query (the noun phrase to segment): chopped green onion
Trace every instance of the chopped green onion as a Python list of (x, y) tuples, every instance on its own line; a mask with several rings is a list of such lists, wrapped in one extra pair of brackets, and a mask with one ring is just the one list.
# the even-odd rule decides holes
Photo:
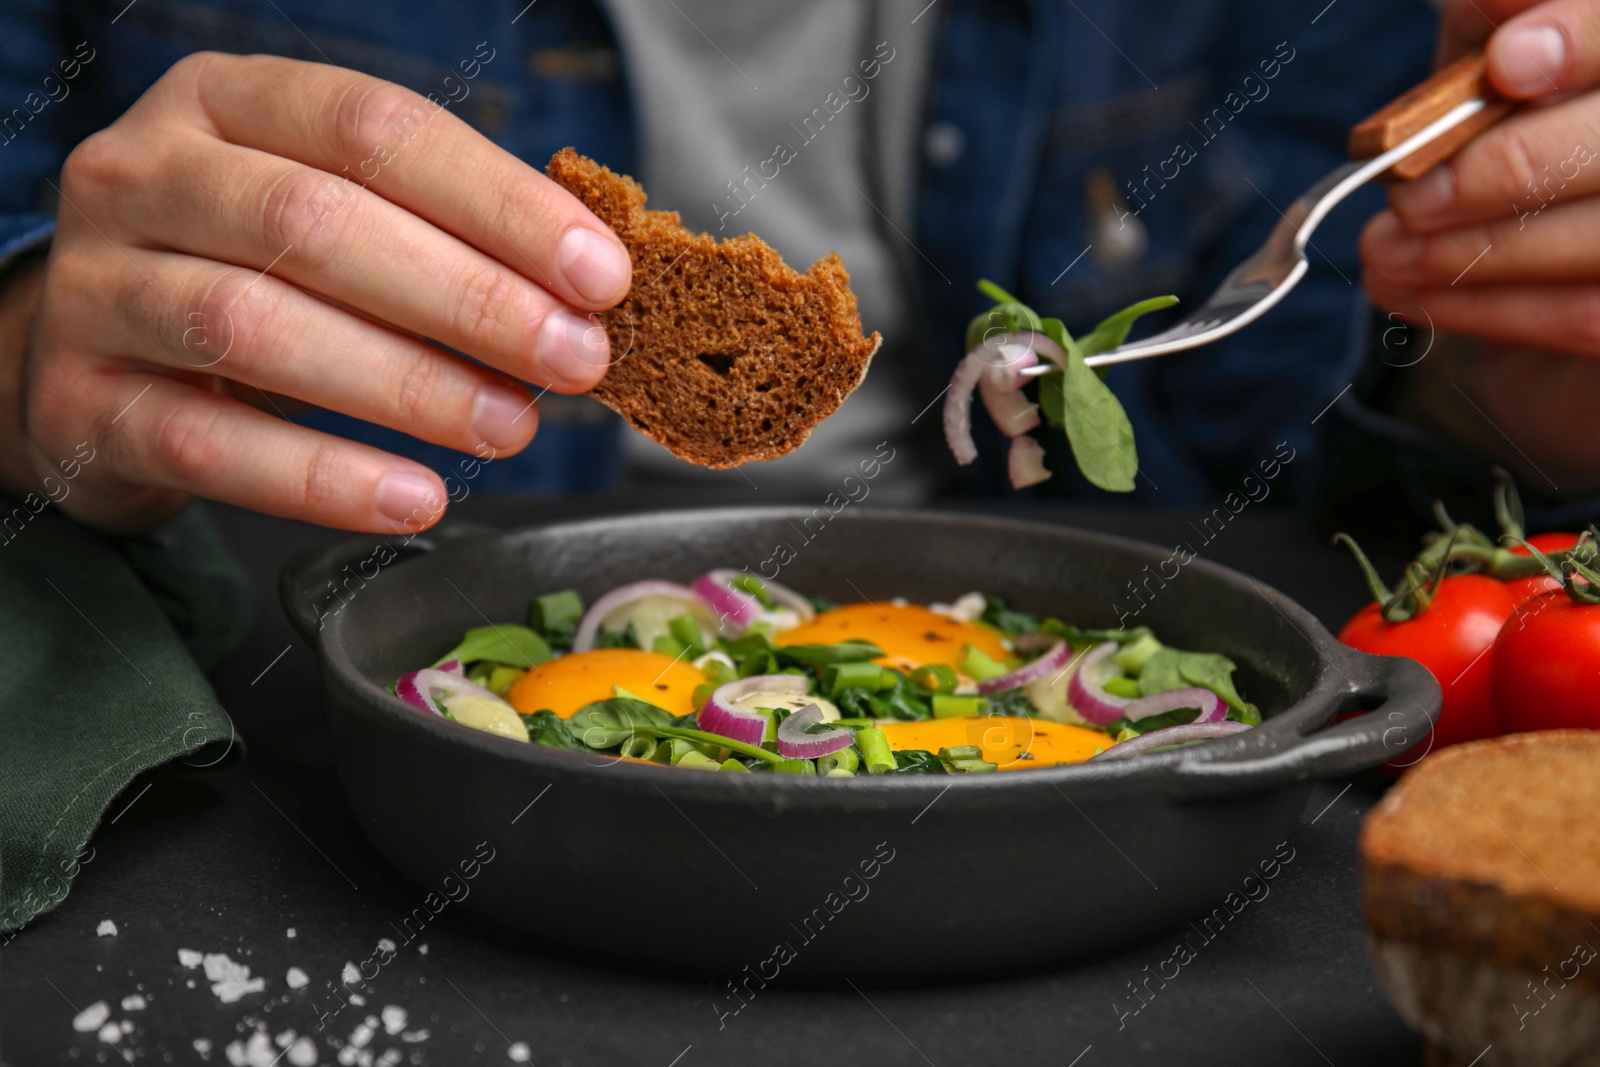
[(687, 650), (689, 656), (696, 658), (706, 651), (705, 637), (698, 620), (691, 613), (685, 613), (672, 618), (668, 624), (669, 633)]
[(854, 747), (847, 747), (821, 757), (816, 761), (816, 769), (819, 776), (830, 777), (855, 776), (860, 764), (860, 759)]
[(807, 759), (784, 759), (773, 766), (774, 773), (807, 776), (816, 776), (816, 769), (812, 761)]
[(723, 683), (713, 680), (696, 687), (692, 694), (692, 702), (697, 709), (703, 706), (710, 698), (712, 694)]
[(966, 644), (964, 648), (962, 658), (959, 665), (961, 671), (977, 681), (981, 681), (1009, 673), (1008, 668), (971, 644)]
[(732, 588), (745, 593), (755, 598), (767, 609), (774, 609), (776, 605), (765, 585), (760, 579), (746, 573), (741, 573), (734, 576), (729, 583)]
[(948, 773), (984, 773), (998, 770), (997, 764), (984, 760), (982, 750), (977, 746), (957, 746), (938, 749), (938, 757)]
[(855, 746), (859, 749), (861, 757), (869, 774), (881, 774), (894, 771), (897, 765), (886, 735), (875, 727), (868, 727), (858, 731), (855, 736)]
[(954, 718), (973, 717), (981, 714), (985, 703), (983, 699), (976, 695), (960, 695), (937, 693), (932, 696), (932, 713), (935, 718)]
[(515, 682), (526, 672), (519, 668), (507, 666), (495, 666), (488, 676), (484, 686), (498, 695), (504, 695)]
[(722, 769), (722, 765), (712, 758), (706, 756), (697, 751), (688, 751), (674, 762), (673, 766), (683, 768), (717, 771)]
[(959, 683), (958, 674), (954, 668), (946, 664), (931, 664), (917, 668), (911, 672), (910, 679), (914, 684), (927, 691), (934, 693), (951, 693)]
[(584, 603), (575, 590), (567, 589), (535, 598), (530, 611), (530, 624), (535, 630), (546, 631), (568, 627), (576, 627), (584, 612)]
[(619, 751), (619, 755), (644, 760), (649, 760), (655, 755), (658, 745), (655, 739), (639, 735), (635, 735), (622, 742)]
[(833, 664), (823, 671), (822, 687), (832, 697), (837, 699), (843, 690), (849, 688), (858, 688), (874, 693), (893, 688), (897, 683), (898, 679), (894, 672), (885, 669), (870, 661)]
[[(1112, 657), (1115, 663), (1124, 671), (1130, 674), (1137, 675), (1149, 658), (1165, 646), (1151, 633), (1146, 631), (1135, 640), (1122, 646)], [(1133, 696), (1141, 695), (1135, 692)]]
[(1136, 679), (1117, 676), (1108, 679), (1102, 683), (1102, 687), (1109, 693), (1116, 696), (1135, 699), (1143, 695), (1139, 683)]
[(735, 758), (730, 757), (722, 762), (721, 767), (723, 771), (750, 773), (750, 768)]
[(1114, 743), (1120, 743), (1141, 735), (1132, 728), (1125, 727), (1116, 734), (1113, 739)]
[(685, 658), (692, 651), (689, 647), (670, 635), (664, 634), (655, 638), (651, 647), (651, 651), (677, 659)]

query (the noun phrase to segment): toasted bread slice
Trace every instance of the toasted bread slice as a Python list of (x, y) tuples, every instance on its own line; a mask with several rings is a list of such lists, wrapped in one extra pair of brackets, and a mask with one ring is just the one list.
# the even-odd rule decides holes
[(882, 338), (862, 336), (856, 301), (843, 263), (832, 253), (799, 275), (760, 239), (750, 234), (721, 241), (685, 230), (675, 212), (645, 210), (646, 194), (635, 181), (565, 148), (551, 159), (546, 173), (587, 205), (626, 244), (633, 262), (633, 288), (621, 305), (601, 315), (611, 343), (613, 365), (591, 394), (681, 459), (715, 469), (779, 457), (795, 449), (862, 381)]
[(1600, 732), (1562, 730), (1509, 736), (1445, 749), (1415, 767), (1370, 813), (1360, 837), (1366, 914), (1374, 963), (1402, 1014), (1432, 1041), (1431, 1063), (1470, 1062), (1494, 1045), (1484, 1064), (1600, 1064), (1600, 835), (1595, 814), (1600, 808)]

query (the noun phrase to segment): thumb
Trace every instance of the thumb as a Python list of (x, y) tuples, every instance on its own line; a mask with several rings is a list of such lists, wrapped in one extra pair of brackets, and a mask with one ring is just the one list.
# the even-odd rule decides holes
[(1536, 98), (1560, 92), (1590, 88), (1600, 83), (1600, 7), (1589, 0), (1548, 0), (1525, 11), (1501, 25), (1486, 44), (1487, 69), (1492, 83), (1504, 95), (1520, 99)]

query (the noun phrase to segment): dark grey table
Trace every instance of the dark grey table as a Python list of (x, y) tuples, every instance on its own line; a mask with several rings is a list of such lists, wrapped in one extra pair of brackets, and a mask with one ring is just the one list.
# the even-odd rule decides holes
[[(1081, 1067), (1128, 1063), (1369, 1065), (1418, 1063), (1419, 1044), (1386, 1001), (1363, 948), (1355, 841), (1361, 817), (1376, 798), (1369, 782), (1333, 782), (1317, 788), (1291, 841), (1295, 855), (1269, 889), (1208, 943), (1165, 985), (1145, 979), (1171, 955), (1177, 936), (1054, 973), (974, 985), (897, 990), (786, 990), (776, 983), (719, 1027), (723, 992), (706, 984), (642, 977), (530, 952), (443, 910), (421, 940), (399, 950), (359, 1003), (344, 1006), (318, 1031), (319, 1014), (340, 1006), (325, 990), (349, 961), (365, 961), (425, 895), (386, 866), (359, 834), (336, 781), (313, 659), (284, 622), (273, 592), (276, 572), (288, 554), (339, 535), (296, 524), (216, 508), (226, 539), (257, 579), (266, 607), (250, 646), (219, 673), (218, 692), (248, 745), (248, 758), (233, 767), (202, 773), (157, 773), (137, 782), (112, 806), (69, 898), (0, 951), (0, 1063), (17, 1067), (70, 1062), (201, 1063), (195, 1040), (210, 1041), (209, 1063), (229, 1063), (226, 1046), (258, 1029), (312, 1037), (319, 1064), (639, 1064), (648, 1067), (701, 1067), (712, 1064), (1042, 1064)], [(1362, 586), (1347, 557), (1285, 516), (1247, 510), (1205, 546), (1202, 554), (1277, 586), (1334, 626), (1363, 602)], [(507, 526), (651, 505), (653, 495), (681, 505), (689, 496), (640, 490), (582, 502), (466, 500), (456, 514)], [(1195, 537), (1188, 517), (1011, 503), (988, 509), (1168, 542)], [(226, 954), (264, 980), (264, 991), (221, 1004), (200, 970), (181, 965), (178, 949)], [(72, 1028), (75, 1014), (101, 1000), (132, 1028), (113, 1045)], [(305, 1052), (259, 1041), (250, 1063), (296, 1063)], [(391, 1036), (382, 1024), (386, 1005), (406, 1010), (405, 1026)], [(1038, 884), (1041, 914), (1069, 905)], [(292, 991), (285, 980), (291, 966), (304, 971), (311, 985)], [(105, 918), (117, 923), (117, 936), (95, 935)], [(681, 914), (696, 901), (657, 901)], [(121, 1007), (134, 994), (144, 998), (144, 1008)], [(380, 1023), (364, 1042), (368, 1015)]]

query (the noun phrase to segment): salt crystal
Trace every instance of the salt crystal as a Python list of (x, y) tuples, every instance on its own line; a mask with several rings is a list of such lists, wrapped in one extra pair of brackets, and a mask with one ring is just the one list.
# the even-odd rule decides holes
[(100, 1028), (98, 1035), (99, 1040), (105, 1043), (115, 1044), (119, 1040), (122, 1035), (122, 1029), (115, 1023), (109, 1022)]
[(180, 964), (187, 968), (193, 968), (199, 966), (203, 961), (203, 954), (197, 951), (184, 948), (180, 948), (177, 953)]
[(123, 1034), (130, 1034), (134, 1029), (134, 1024), (131, 1020), (123, 1019), (119, 1025)]
[(132, 994), (123, 998), (121, 1002), (121, 1006), (124, 1011), (130, 1011), (141, 1010), (146, 1007), (146, 1000), (141, 994)]
[(404, 1030), (408, 1020), (408, 1014), (405, 1009), (394, 1005), (389, 1005), (382, 1008), (381, 1013), (382, 1022), (385, 1032), (391, 1036)]
[(195, 988), (196, 982), (192, 979), (186, 980), (186, 988)]
[(531, 1052), (527, 1043), (523, 1042), (516, 1042), (509, 1047), (508, 1054), (509, 1058), (514, 1062), (521, 1063), (526, 1063), (530, 1061), (531, 1057)]
[(382, 1053), (375, 1062), (375, 1067), (395, 1067), (401, 1062), (403, 1055), (399, 1049), (393, 1048), (389, 1048)]
[(408, 1043), (419, 1043), (428, 1040), (430, 1033), (428, 1029), (424, 1028), (414, 1031), (407, 1031), (401, 1035), (401, 1041)]
[(115, 923), (109, 919), (105, 919), (100, 922), (96, 929), (97, 936), (117, 936), (118, 929)]
[(423, 943), (419, 945), (417, 950), (420, 955), (427, 955), (429, 949), (427, 943)]
[(360, 994), (350, 994), (349, 1003), (359, 1006), (364, 1006), (366, 1003), (365, 998)]
[(373, 1028), (362, 1022), (349, 1035), (349, 1044), (357, 1048), (364, 1048), (371, 1040), (374, 1032)]
[(294, 938), (297, 936), (297, 932), (295, 928), (291, 927), (286, 929), (286, 937), (290, 938)]
[(204, 1059), (208, 1059), (213, 1046), (211, 1040), (204, 1038), (197, 1038), (193, 1040), (192, 1045), (196, 1052)]
[(313, 1041), (308, 1036), (302, 1036), (292, 1045), (286, 1055), (289, 1063), (295, 1067), (312, 1067), (317, 1061), (317, 1050)]
[(264, 988), (264, 978), (250, 978), (250, 967), (236, 962), (223, 953), (206, 953), (202, 959), (207, 979), (212, 982), (212, 993), (224, 1004), (236, 1002), (248, 993), (261, 992)]
[(391, 939), (384, 937), (377, 942), (377, 946), (380, 951), (390, 954), (394, 954), (397, 948), (396, 943)]
[(278, 1054), (275, 1052), (266, 1032), (258, 1030), (252, 1033), (247, 1043), (235, 1041), (226, 1046), (225, 1053), (232, 1067), (270, 1067), (277, 1062)]
[(109, 1016), (110, 1012), (109, 1005), (104, 1001), (98, 1001), (76, 1015), (72, 1022), (73, 1029), (78, 1032), (85, 1033), (99, 1029)]
[(343, 983), (349, 985), (358, 984), (361, 980), (361, 975), (353, 963), (347, 961), (342, 970), (341, 975), (341, 979)]
[(297, 966), (291, 966), (286, 974), (286, 984), (292, 989), (299, 989), (305, 987), (309, 982), (309, 975)]
[(281, 1031), (274, 1039), (275, 1044), (280, 1048), (286, 1048), (293, 1043), (297, 1035), (293, 1029)]

